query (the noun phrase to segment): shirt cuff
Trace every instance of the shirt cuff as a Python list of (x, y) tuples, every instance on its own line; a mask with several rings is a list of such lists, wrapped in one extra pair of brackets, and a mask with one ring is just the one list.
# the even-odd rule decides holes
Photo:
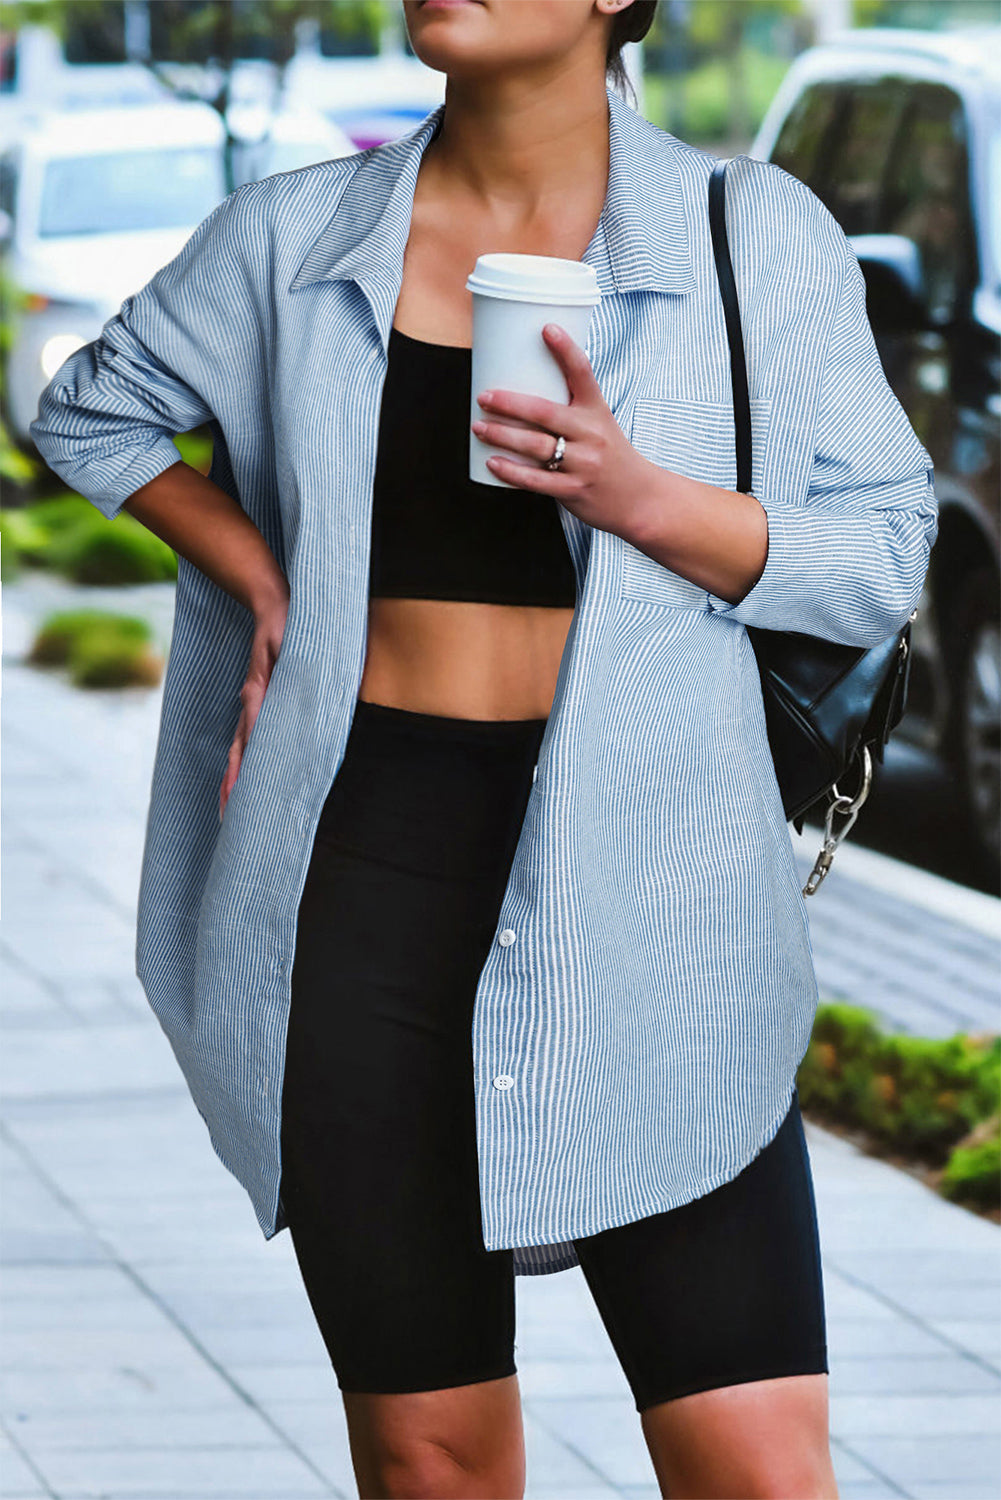
[(169, 435), (161, 434), (150, 447), (141, 452), (125, 468), (113, 477), (101, 476), (99, 465), (92, 469), (93, 485), (76, 486), (106, 518), (113, 519), (120, 513), (126, 500), (139, 489), (182, 460), (179, 450)]
[(796, 628), (787, 623), (777, 624), (777, 620), (790, 613), (790, 576), (802, 569), (803, 547), (816, 539), (808, 534), (816, 529), (816, 521), (802, 506), (757, 498), (765, 511), (767, 522), (767, 553), (763, 571), (751, 589), (738, 601), (730, 602), (707, 590), (708, 612), (733, 616), (745, 625), (785, 629)]

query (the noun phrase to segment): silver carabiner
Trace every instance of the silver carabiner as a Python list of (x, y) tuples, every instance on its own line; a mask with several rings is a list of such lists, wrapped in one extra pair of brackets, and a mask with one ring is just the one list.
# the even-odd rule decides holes
[[(863, 769), (861, 786), (853, 799), (839, 792), (836, 782), (831, 786), (832, 798), (827, 810), (823, 843), (807, 882), (802, 891), (804, 897), (814, 894), (829, 871), (838, 847), (856, 821), (859, 811), (869, 794), (872, 781), (872, 761), (868, 746), (863, 746)], [(834, 824), (835, 817), (842, 817), (845, 821), (839, 830), (835, 831)]]

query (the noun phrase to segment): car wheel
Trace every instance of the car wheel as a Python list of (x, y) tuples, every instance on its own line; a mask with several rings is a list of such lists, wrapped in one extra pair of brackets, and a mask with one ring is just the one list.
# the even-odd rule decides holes
[(957, 774), (963, 811), (978, 860), (991, 880), (997, 878), (1001, 856), (1001, 629), (998, 582), (991, 570), (981, 570), (966, 580), (952, 618), (954, 651), (954, 696), (949, 755)]

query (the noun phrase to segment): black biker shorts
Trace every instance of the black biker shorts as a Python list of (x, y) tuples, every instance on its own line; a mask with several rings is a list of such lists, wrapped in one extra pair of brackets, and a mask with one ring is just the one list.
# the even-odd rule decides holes
[[(342, 1391), (402, 1393), (457, 1386), (515, 1374), (515, 1281), (511, 1249), (487, 1251), (482, 1243), (470, 1028), (476, 984), (492, 943), (546, 719), (486, 721), (423, 714), (358, 700), (344, 760), (322, 811), (299, 909), (282, 1105), (282, 1200), (304, 1285)], [(735, 1178), (689, 1204), (575, 1241), (582, 1270), (640, 1411), (656, 1402), (699, 1390), (776, 1376), (827, 1372), (825, 1312), (813, 1183), (796, 1093), (774, 1140)]]

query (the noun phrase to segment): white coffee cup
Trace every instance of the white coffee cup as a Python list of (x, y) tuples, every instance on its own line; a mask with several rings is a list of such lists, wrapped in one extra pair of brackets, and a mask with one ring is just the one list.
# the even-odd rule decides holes
[[(544, 398), (567, 406), (570, 397), (563, 371), (541, 333), (546, 322), (557, 322), (582, 348), (586, 345), (593, 309), (601, 301), (594, 268), (586, 263), (553, 257), (507, 253), (492, 253), (479, 256), (465, 286), (473, 293), (473, 335), (471, 363), (470, 424), (476, 419), (497, 420), (538, 431), (538, 424), (488, 412), (478, 404), (477, 397), (483, 390), (505, 390)], [(533, 468), (544, 468), (546, 463), (485, 442), (470, 427), (469, 479), (502, 487), (519, 488), (487, 469), (486, 460), (494, 453)]]

